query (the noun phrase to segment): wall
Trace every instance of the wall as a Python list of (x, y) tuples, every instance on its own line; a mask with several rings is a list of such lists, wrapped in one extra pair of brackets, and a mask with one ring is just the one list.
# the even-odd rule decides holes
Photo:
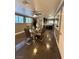
[(61, 18), (61, 22), (60, 33), (61, 33), (59, 37), (59, 48), (62, 58), (63, 59), (64, 59), (64, 10), (63, 8), (61, 15), (62, 15)]
[[(56, 16), (60, 15), (59, 16), (58, 19), (59, 17), (59, 24), (58, 22), (59, 27), (57, 28), (56, 26), (57, 32), (55, 30), (55, 36), (58, 47), (61, 55), (62, 59), (64, 59), (64, 9), (63, 8), (65, 7), (62, 7), (59, 12), (58, 12)], [(57, 35), (57, 36), (56, 37), (56, 35)]]
[(57, 15), (59, 15), (59, 21), (60, 19), (59, 24), (59, 30), (57, 31), (59, 31), (57, 44), (61, 55), (62, 59), (64, 59), (64, 9), (62, 7), (61, 9)]
[[(16, 41), (15, 39), (16, 43), (22, 41), (24, 39), (21, 39), (26, 37), (24, 32), (24, 28), (26, 28), (26, 26), (31, 26), (31, 24), (21, 23), (17, 23), (19, 24), (15, 24), (15, 37)], [(16, 34), (16, 33), (20, 33), (21, 34)]]
[(25, 27), (26, 29), (26, 26), (31, 26), (31, 24), (23, 23), (19, 23), (17, 24), (16, 22), (15, 27), (15, 33), (20, 32), (24, 30)]

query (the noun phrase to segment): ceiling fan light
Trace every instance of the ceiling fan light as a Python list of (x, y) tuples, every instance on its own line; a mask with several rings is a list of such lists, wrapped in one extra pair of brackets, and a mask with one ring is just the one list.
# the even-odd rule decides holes
[(37, 15), (33, 15), (33, 17), (37, 17)]

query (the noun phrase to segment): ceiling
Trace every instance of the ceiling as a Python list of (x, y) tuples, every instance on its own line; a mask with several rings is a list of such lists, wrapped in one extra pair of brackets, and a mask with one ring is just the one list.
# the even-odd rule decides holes
[(18, 1), (18, 3), (24, 6), (32, 9), (33, 10), (40, 11), (44, 17), (47, 17), (51, 15), (53, 16), (55, 13), (59, 5), (62, 0), (25, 0), (30, 2), (26, 3), (23, 3), (23, 0), (16, 0), (14, 1)]
[(34, 9), (33, 0), (15, 0), (15, 6), (18, 4), (26, 8)]
[(62, 1), (60, 0), (34, 0), (35, 7), (36, 8), (34, 9), (39, 11), (46, 17), (50, 15), (54, 15), (58, 7), (60, 2)]

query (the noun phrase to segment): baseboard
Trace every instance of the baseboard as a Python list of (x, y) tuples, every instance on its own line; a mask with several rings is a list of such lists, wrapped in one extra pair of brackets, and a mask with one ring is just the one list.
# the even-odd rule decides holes
[(24, 31), (21, 31), (16, 33), (14, 34), (17, 35), (24, 33)]

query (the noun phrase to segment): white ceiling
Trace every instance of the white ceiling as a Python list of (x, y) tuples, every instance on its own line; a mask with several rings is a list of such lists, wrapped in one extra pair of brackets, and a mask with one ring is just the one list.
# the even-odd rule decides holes
[(37, 10), (41, 11), (44, 16), (53, 15), (54, 15), (58, 7), (60, 2), (62, 1), (60, 0), (34, 0), (35, 8)]
[[(46, 17), (50, 15), (54, 15), (61, 1), (62, 0), (30, 0), (30, 3), (26, 4), (23, 3), (23, 0), (15, 0), (15, 2), (17, 2), (22, 5), (26, 7), (33, 9), (31, 10), (35, 10), (39, 11)], [(27, 0), (27, 1), (28, 1), (29, 0)]]

